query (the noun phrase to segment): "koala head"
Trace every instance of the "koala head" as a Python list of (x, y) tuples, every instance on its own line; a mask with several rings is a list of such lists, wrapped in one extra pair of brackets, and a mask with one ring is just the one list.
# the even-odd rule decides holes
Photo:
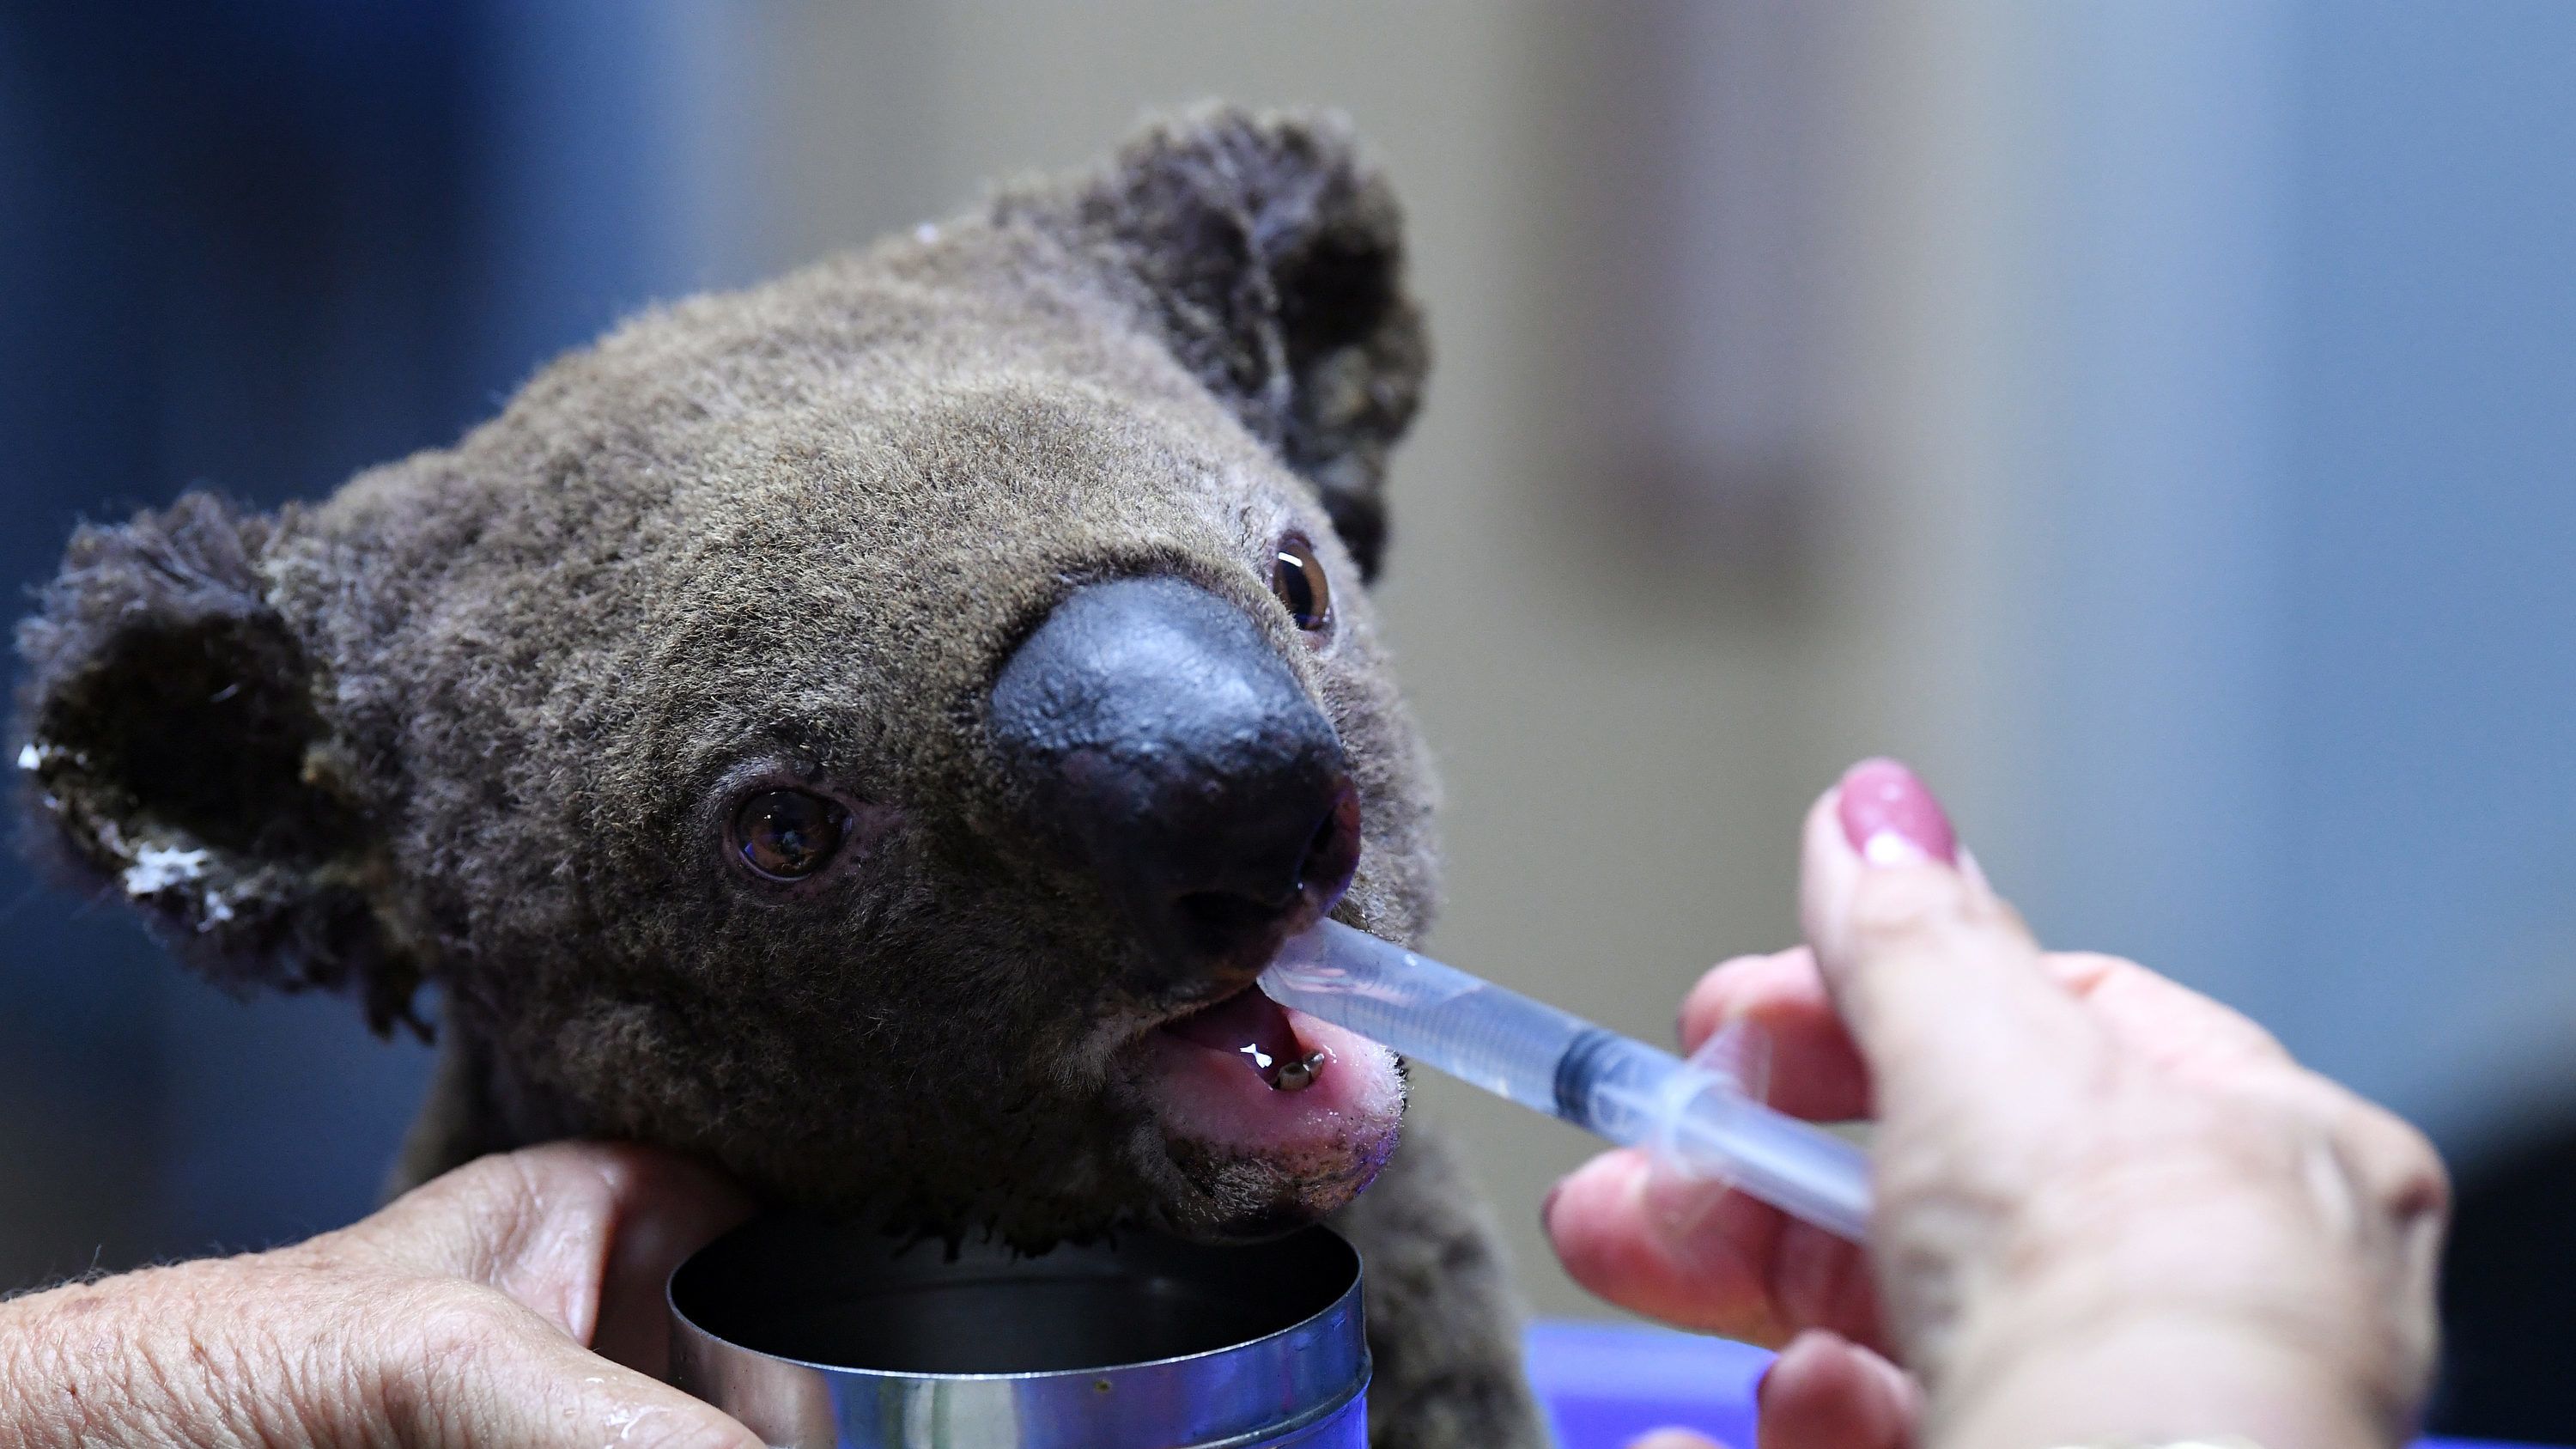
[(753, 291), (682, 301), (552, 364), (463, 442), (360, 474), (328, 501), (258, 517), (199, 494), (121, 526), (83, 529), (18, 641), (26, 662), (17, 757), (31, 807), (68, 865), (134, 902), (195, 965), (230, 985), (345, 990), (387, 1031), (435, 984), (441, 1030), (472, 1042), (490, 1145), (577, 1133), (640, 1138), (710, 1155), (766, 1195), (947, 1234), (989, 1227), (1025, 1245), (1135, 1220), (1212, 1238), (1278, 1232), (1346, 1202), (1392, 1150), (1403, 1101), (1398, 1065), (1379, 1048), (1271, 1006), (1250, 984), (1283, 938), (1325, 912), (1399, 940), (1423, 926), (1434, 892), (1429, 779), (1362, 588), (1378, 562), (1384, 456), (1413, 414), (1428, 354), (1401, 283), (1397, 208), (1337, 122), (1217, 110), (1149, 129), (1096, 174), (1005, 190), (985, 213), (831, 260)]

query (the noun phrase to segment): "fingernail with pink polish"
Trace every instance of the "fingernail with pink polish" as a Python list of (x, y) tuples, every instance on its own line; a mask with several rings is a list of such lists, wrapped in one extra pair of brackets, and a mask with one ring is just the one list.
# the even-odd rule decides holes
[(1846, 773), (1839, 788), (1838, 816), (1850, 845), (1872, 865), (1888, 865), (1932, 859), (1955, 866), (1958, 858), (1954, 831), (1939, 802), (1910, 769), (1892, 759), (1865, 760)]

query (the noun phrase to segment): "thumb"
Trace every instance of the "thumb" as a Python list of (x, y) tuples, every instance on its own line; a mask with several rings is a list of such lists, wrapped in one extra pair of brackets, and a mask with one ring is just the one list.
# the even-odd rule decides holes
[(1922, 782), (1895, 760), (1875, 759), (1856, 765), (1812, 807), (1804, 828), (1800, 909), (1804, 930), (1837, 1008), (1869, 1066), (1880, 1106), (1957, 1100), (1961, 1093), (1997, 1090), (2019, 1095), (2072, 1084), (2099, 1029), (2043, 971), (2040, 949), (2020, 920), (1961, 859), (1948, 817)]
[(676, 1154), (627, 1143), (558, 1142), (479, 1159), (420, 1186), (364, 1221), (335, 1235), (346, 1247), (426, 1276), (461, 1279), (497, 1289), (560, 1328), (570, 1339), (618, 1362), (658, 1375), (665, 1367), (668, 1327), (662, 1287), (678, 1262), (750, 1214), (750, 1200), (716, 1173)]

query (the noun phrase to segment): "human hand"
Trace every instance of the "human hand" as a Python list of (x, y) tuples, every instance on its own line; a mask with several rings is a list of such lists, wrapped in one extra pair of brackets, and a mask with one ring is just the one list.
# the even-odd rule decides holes
[(424, 1446), (652, 1446), (656, 1449), (759, 1449), (760, 1440), (716, 1410), (656, 1380), (668, 1345), (662, 1283), (679, 1260), (749, 1212), (749, 1203), (712, 1173), (673, 1155), (628, 1144), (558, 1143), (481, 1159), (424, 1185), (354, 1226), (269, 1252), (160, 1267), (36, 1293), (0, 1304), (0, 1446), (320, 1444)]
[[(1684, 1005), (1683, 1036), (1693, 1046), (1727, 1021), (1750, 1020), (1772, 1037), (1772, 1103), (1814, 1120), (1877, 1116), (1872, 1148), (1876, 1209), (1868, 1254), (1731, 1191), (1659, 1179), (1636, 1152), (1607, 1153), (1562, 1183), (1546, 1209), (1552, 1240), (1575, 1278), (1614, 1301), (1684, 1325), (1778, 1343), (1805, 1329), (1764, 1382), (1765, 1445), (2041, 1444), (2234, 1432), (2275, 1448), (2398, 1442), (2422, 1397), (2433, 1349), (2432, 1276), (2448, 1192), (2437, 1158), (2414, 1129), (2299, 1065), (2253, 1023), (2128, 961), (2044, 952), (1955, 844), (1937, 804), (1902, 766), (1872, 761), (1820, 800), (1806, 822), (1801, 906), (1809, 948), (1728, 962), (1707, 975)], [(1883, 1369), (1873, 1353), (1903, 1362), (1920, 1388)]]

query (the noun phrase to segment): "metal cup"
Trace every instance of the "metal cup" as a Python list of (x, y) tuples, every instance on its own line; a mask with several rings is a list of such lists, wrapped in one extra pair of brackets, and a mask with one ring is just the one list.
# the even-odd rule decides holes
[(770, 1215), (721, 1238), (682, 1264), (669, 1281), (673, 1382), (788, 1449), (1364, 1449), (1368, 1356), (1363, 1338), (1359, 1257), (1345, 1241), (1321, 1227), (1250, 1247), (1212, 1247), (1139, 1232), (1028, 1258), (996, 1245), (904, 1244), (802, 1216)]

